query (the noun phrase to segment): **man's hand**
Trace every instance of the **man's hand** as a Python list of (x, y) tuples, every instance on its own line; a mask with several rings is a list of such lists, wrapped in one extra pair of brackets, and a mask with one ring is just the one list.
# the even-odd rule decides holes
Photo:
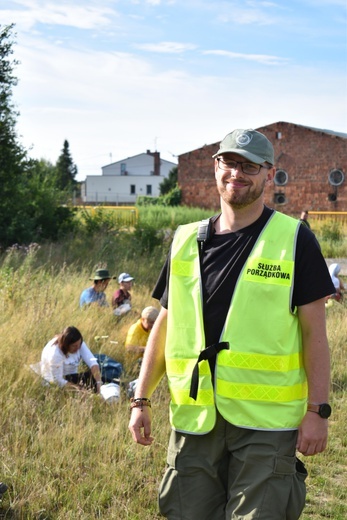
[(148, 406), (144, 406), (142, 410), (136, 407), (132, 409), (130, 422), (128, 427), (132, 435), (134, 441), (139, 444), (146, 446), (151, 445), (154, 439), (150, 436), (151, 432), (151, 425), (152, 417), (151, 408)]
[(299, 428), (297, 443), (296, 449), (305, 456), (311, 456), (322, 452), (326, 449), (328, 434), (328, 420), (322, 418), (317, 414), (313, 412), (307, 412)]

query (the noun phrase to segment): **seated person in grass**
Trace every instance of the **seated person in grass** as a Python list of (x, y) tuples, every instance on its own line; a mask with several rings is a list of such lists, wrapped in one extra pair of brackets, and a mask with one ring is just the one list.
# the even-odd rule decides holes
[[(92, 388), (99, 394), (102, 381), (98, 362), (84, 341), (81, 333), (75, 326), (69, 326), (47, 343), (42, 352), (41, 359), (41, 376), (50, 383), (56, 384), (63, 389), (72, 390), (79, 390), (83, 391)], [(79, 366), (82, 361), (90, 368), (84, 372), (79, 372)]]
[(115, 315), (119, 316), (128, 312), (131, 310), (131, 295), (130, 291), (134, 278), (127, 273), (121, 273), (118, 278), (119, 289), (115, 291), (112, 297), (112, 306), (114, 310)]
[(339, 302), (341, 302), (343, 298), (344, 285), (339, 275), (341, 268), (340, 264), (336, 263), (332, 263), (329, 267), (329, 272), (333, 283), (335, 288), (335, 293), (330, 296), (329, 298), (335, 300)]
[(143, 309), (140, 319), (136, 320), (138, 321), (129, 327), (125, 342), (125, 347), (128, 352), (133, 354), (136, 359), (142, 359), (147, 342), (150, 332), (159, 313), (157, 309), (152, 306), (150, 306)]
[(102, 307), (108, 305), (105, 292), (110, 280), (115, 278), (109, 275), (109, 271), (106, 269), (98, 269), (92, 278), (90, 278), (93, 282), (93, 286), (86, 289), (81, 293), (80, 300), (80, 308), (94, 304)]

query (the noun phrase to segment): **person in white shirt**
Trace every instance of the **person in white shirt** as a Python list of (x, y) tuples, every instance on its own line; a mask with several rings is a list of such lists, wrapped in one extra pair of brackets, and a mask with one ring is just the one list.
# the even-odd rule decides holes
[[(85, 390), (94, 387), (97, 393), (100, 393), (100, 388), (102, 383), (99, 365), (96, 359), (84, 341), (81, 333), (75, 326), (68, 326), (60, 334), (56, 336), (47, 343), (42, 351), (41, 360), (41, 374), (44, 379), (49, 382), (57, 385), (63, 389)], [(85, 372), (79, 372), (79, 367), (81, 360), (90, 368)]]
[(336, 263), (332, 263), (329, 267), (329, 272), (333, 283), (335, 288), (335, 293), (330, 296), (330, 298), (339, 302), (341, 302), (343, 298), (343, 292), (345, 288), (343, 283), (339, 275), (341, 268), (340, 264)]

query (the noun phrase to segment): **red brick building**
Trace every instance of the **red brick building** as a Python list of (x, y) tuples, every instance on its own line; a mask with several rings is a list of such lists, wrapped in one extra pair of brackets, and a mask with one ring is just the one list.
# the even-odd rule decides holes
[[(312, 128), (285, 122), (279, 122), (255, 129), (264, 134), (274, 144), (276, 173), (273, 185), (265, 190), (265, 203), (269, 206), (290, 215), (299, 215), (303, 209), (314, 211), (347, 211), (347, 134)], [(184, 205), (219, 209), (219, 197), (215, 186), (213, 154), (217, 152), (219, 146), (219, 142), (192, 151), (179, 156), (178, 171), (178, 183), (182, 191), (182, 202)]]

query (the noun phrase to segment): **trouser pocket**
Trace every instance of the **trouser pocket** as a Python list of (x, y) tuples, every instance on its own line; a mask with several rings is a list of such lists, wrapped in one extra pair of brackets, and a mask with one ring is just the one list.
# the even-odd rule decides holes
[(305, 505), (306, 495), (306, 486), (305, 481), (307, 477), (308, 473), (304, 464), (300, 459), (296, 458), (296, 471), (293, 477), (292, 487), (288, 502), (286, 514), (286, 520), (298, 520), (303, 510)]
[(208, 445), (208, 436), (197, 436), (180, 434), (176, 432), (172, 432), (169, 445), (167, 459), (167, 467), (159, 488), (159, 509), (161, 514), (169, 520), (225, 520), (226, 489), (224, 483), (220, 477), (220, 467), (223, 459), (220, 454), (220, 447), (217, 451)]

